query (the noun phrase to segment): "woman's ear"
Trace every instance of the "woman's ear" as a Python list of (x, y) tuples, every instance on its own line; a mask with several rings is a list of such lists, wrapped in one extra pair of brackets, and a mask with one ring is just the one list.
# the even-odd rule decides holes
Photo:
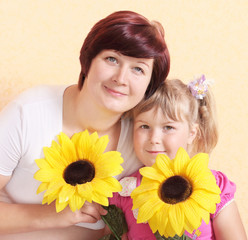
[(188, 141), (187, 143), (189, 144), (193, 144), (192, 143), (196, 137), (198, 133), (198, 125), (199, 124), (196, 123), (192, 124), (192, 125), (189, 132)]

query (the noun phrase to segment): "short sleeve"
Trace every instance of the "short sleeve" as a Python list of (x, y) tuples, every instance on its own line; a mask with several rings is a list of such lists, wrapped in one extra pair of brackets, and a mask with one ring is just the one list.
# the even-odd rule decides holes
[(232, 201), (233, 201), (235, 192), (236, 192), (236, 184), (229, 180), (225, 174), (219, 171), (215, 171), (213, 170), (212, 172), (216, 179), (216, 182), (219, 187), (221, 191), (220, 198), (221, 196), (221, 201), (216, 207), (216, 212), (210, 216), (213, 218), (218, 215), (219, 212)]
[(21, 132), (22, 126), (21, 107), (14, 102), (10, 102), (0, 113), (0, 174), (6, 176), (10, 176), (17, 165), (21, 155), (21, 136), (22, 136)]

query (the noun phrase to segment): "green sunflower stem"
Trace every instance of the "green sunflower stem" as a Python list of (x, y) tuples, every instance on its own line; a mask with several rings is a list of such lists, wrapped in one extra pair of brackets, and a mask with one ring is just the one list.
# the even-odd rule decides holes
[(114, 235), (117, 240), (121, 240), (121, 237), (120, 239), (118, 235), (115, 231), (115, 230), (107, 220), (103, 214), (102, 216), (101, 216), (103, 220), (105, 223), (106, 224), (107, 224), (109, 228)]
[(103, 215), (101, 216), (103, 220), (108, 226), (115, 237), (116, 240), (121, 240), (122, 235), (127, 232), (127, 225), (124, 214), (121, 209), (117, 207), (114, 205), (110, 205), (107, 207), (103, 206), (103, 208), (107, 210), (109, 212), (105, 215)]

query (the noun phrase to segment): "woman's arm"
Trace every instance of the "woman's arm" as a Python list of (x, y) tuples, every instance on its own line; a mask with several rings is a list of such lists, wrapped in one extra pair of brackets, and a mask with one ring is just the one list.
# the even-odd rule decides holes
[[(81, 222), (93, 223), (100, 219), (101, 219), (101, 214), (104, 215), (107, 211), (103, 209), (100, 205), (96, 204), (85, 203), (83, 207), (79, 211), (72, 212), (69, 207), (58, 213), (57, 213), (55, 208), (55, 204), (46, 205), (34, 204), (12, 204), (0, 202), (0, 234), (5, 234), (23, 232), (27, 232), (45, 229), (58, 228), (68, 227)], [(6, 185), (10, 178), (2, 175), (0, 175), (0, 189)]]
[(242, 223), (238, 208), (235, 202), (234, 201), (227, 206), (214, 218), (213, 223), (214, 232), (216, 237), (216, 240), (232, 240), (236, 239), (241, 240), (247, 240), (247, 238), (244, 227)]

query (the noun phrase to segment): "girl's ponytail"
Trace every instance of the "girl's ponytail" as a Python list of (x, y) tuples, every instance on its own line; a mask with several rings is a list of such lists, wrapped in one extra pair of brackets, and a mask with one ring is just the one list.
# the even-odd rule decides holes
[(198, 102), (198, 115), (197, 119), (198, 127), (198, 133), (196, 138), (193, 144), (193, 152), (197, 153), (198, 152), (203, 152), (210, 153), (216, 145), (218, 140), (218, 133), (216, 113), (215, 101), (208, 81), (206, 80), (204, 74), (202, 76), (189, 84), (188, 85), (192, 95), (195, 97)]

